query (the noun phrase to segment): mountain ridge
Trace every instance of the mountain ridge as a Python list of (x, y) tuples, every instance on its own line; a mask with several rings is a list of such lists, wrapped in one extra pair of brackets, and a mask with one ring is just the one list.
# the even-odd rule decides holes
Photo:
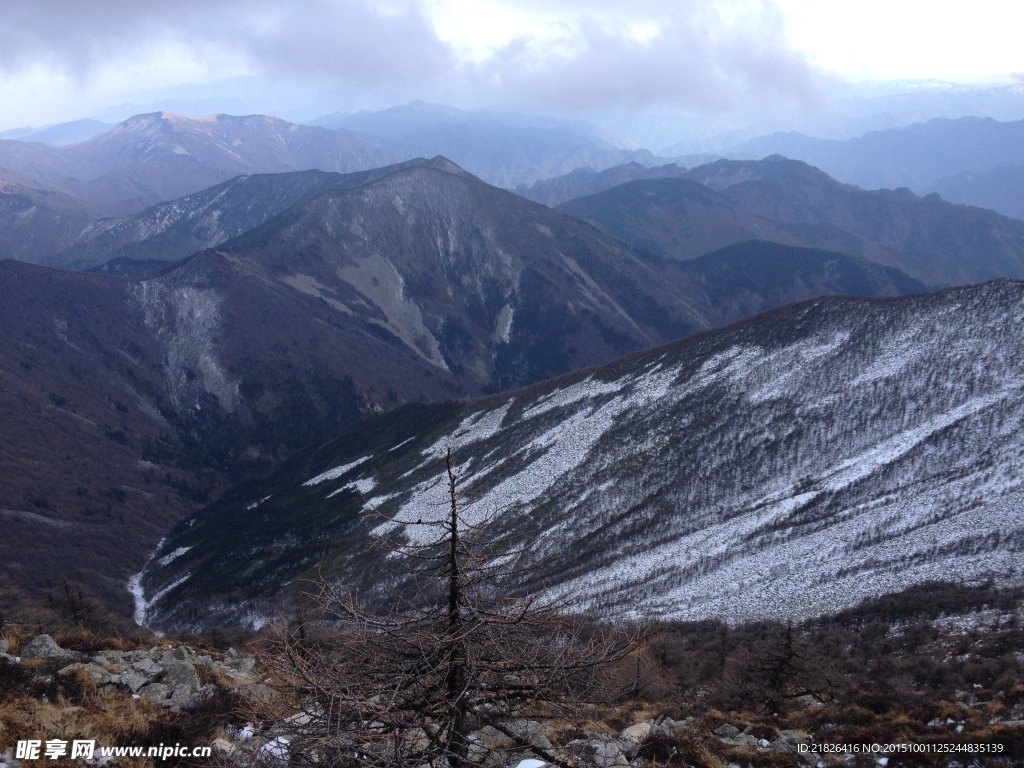
[(775, 156), (758, 161), (720, 161), (689, 169), (676, 178), (635, 181), (560, 205), (557, 210), (582, 218), (621, 239), (664, 256), (684, 259), (751, 237), (857, 255), (899, 269), (931, 286), (982, 282), (1000, 277), (1024, 278), (1024, 227), (1021, 222), (986, 209), (951, 204), (932, 194), (921, 199), (908, 189), (867, 191), (836, 181), (824, 172), (801, 161)]

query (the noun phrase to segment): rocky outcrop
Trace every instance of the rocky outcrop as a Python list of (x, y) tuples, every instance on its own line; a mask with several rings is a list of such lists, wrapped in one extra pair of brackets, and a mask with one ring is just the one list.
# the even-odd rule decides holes
[(76, 654), (60, 647), (49, 634), (43, 634), (38, 636), (31, 641), (22, 649), (21, 657), (25, 659), (70, 659), (75, 658)]
[(0, 646), (0, 658), (12, 663), (19, 663), (23, 660), (41, 660), (66, 664), (58, 670), (57, 675), (85, 674), (99, 687), (111, 686), (126, 690), (136, 697), (173, 708), (192, 707), (214, 693), (218, 686), (213, 682), (202, 683), (202, 678), (212, 679), (230, 687), (254, 684), (252, 672), (255, 665), (254, 657), (239, 655), (232, 650), (222, 658), (196, 651), (186, 645), (175, 646), (156, 646), (148, 650), (105, 650), (89, 655), (62, 648), (50, 635), (43, 634), (35, 638), (25, 645), (19, 657), (9, 654), (9, 644), (4, 640)]
[(186, 645), (175, 647), (155, 647), (147, 651), (103, 651), (84, 664), (74, 664), (61, 670), (61, 674), (74, 669), (81, 669), (91, 675), (98, 685), (115, 685), (129, 690), (141, 698), (170, 707), (189, 707), (199, 703), (216, 689), (215, 683), (201, 683), (200, 670), (204, 668), (213, 672), (212, 676), (227, 680), (234, 686), (253, 682), (251, 672), (255, 664), (254, 658), (234, 655), (221, 659), (198, 653)]

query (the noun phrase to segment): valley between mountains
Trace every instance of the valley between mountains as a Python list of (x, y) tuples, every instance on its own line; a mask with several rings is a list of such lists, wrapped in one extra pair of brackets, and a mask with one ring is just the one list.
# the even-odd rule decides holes
[[(2, 390), (6, 438), (0, 450), (6, 467), (0, 497), (10, 532), (0, 545), (14, 580), (30, 589), (63, 577), (82, 582), (127, 611), (124, 584), (170, 525), (218, 497), (231, 484), (253, 479), (365, 417), (406, 403), (435, 402), (513, 389), (730, 322), (780, 304), (824, 294), (900, 295), (924, 290), (924, 284), (895, 269), (843, 253), (748, 240), (687, 260), (638, 249), (573, 218), (488, 185), (441, 158), (346, 175), (311, 173), (243, 178), (153, 210), (105, 231), (162, 259), (154, 274), (143, 279), (54, 269), (13, 261), (0, 262)], [(183, 250), (213, 242), (217, 245), (177, 261)], [(130, 256), (114, 256), (108, 265), (125, 264)]]
[[(665, 619), (811, 617), (931, 580), (957, 578), (1015, 584), (1020, 528), (1015, 467), (1018, 291), (1024, 272), (1024, 222), (907, 190), (859, 190), (794, 159), (724, 160), (691, 168), (630, 164), (543, 180), (518, 190), (557, 209), (492, 186), (442, 156), (383, 165), (409, 136), (380, 140), (259, 117), (194, 119), (160, 113), (140, 116), (70, 149), (3, 142), (0, 248), (22, 260), (0, 261), (0, 408), (3, 414), (0, 556), (15, 587), (37, 592), (69, 580), (154, 627), (199, 629), (219, 624), (258, 625), (285, 609), (321, 559), (334, 580), (373, 591), (395, 587), (394, 563), (369, 554), (375, 533), (415, 536), (415, 522), (431, 515), (441, 451), (451, 445), (477, 521), (530, 544), (521, 564), (544, 571), (544, 579), (512, 585), (605, 617)], [(544, 136), (543, 147), (582, 146), (580, 135), (526, 125), (516, 137)]]

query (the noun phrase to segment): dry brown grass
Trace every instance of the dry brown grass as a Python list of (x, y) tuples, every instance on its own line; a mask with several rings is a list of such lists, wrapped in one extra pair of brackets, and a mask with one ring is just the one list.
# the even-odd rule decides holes
[(60, 691), (53, 695), (58, 686), (45, 683), (25, 686), (29, 689), (24, 693), (9, 693), (0, 700), (0, 721), (4, 722), (4, 737), (16, 740), (39, 738), (96, 738), (100, 743), (118, 744), (129, 738), (144, 734), (152, 721), (164, 715), (162, 708), (143, 700), (133, 699), (129, 693), (111, 688), (98, 688), (90, 676), (79, 669), (61, 676)]

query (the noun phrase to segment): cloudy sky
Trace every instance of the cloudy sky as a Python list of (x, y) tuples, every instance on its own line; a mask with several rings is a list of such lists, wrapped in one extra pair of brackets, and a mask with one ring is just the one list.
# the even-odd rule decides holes
[(816, 104), (840, 81), (935, 78), (967, 82), (996, 81), (1024, 71), (1018, 33), (1024, 26), (1024, 4), (1016, 0), (976, 0), (954, 3), (907, 0), (501, 0), (165, 0), (90, 0), (3, 0), (0, 33), (0, 129), (59, 122), (87, 116), (120, 119), (136, 105), (149, 106), (186, 98), (209, 105), (209, 111), (262, 111), (302, 120), (315, 116), (304, 112), (378, 108), (419, 98), (465, 106), (511, 108), (582, 117), (601, 109), (672, 108), (705, 115)]

